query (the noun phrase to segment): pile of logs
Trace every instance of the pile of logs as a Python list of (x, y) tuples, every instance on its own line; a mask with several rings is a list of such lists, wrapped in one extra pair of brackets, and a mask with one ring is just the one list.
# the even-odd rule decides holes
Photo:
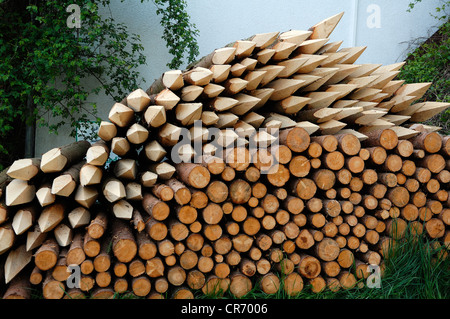
[(146, 91), (138, 89), (112, 106), (107, 120), (101, 122), (96, 142), (79, 141), (49, 150), (39, 158), (17, 160), (0, 175), (0, 292), (4, 298), (30, 298), (33, 291), (44, 298), (109, 298), (120, 292), (148, 298), (192, 298), (195, 291), (217, 295), (228, 291), (240, 298), (257, 285), (269, 295), (281, 289), (293, 296), (310, 283), (314, 292), (352, 288), (370, 275), (369, 265), (381, 265), (389, 248), (404, 237), (408, 225), (417, 234), (424, 233), (442, 246), (450, 244), (450, 137), (438, 134), (439, 128), (418, 124), (447, 108), (449, 104), (434, 102), (413, 103), (423, 96), (431, 83), (406, 84), (395, 78), (402, 65), (354, 64), (366, 47), (338, 49), (343, 42), (326, 43), (343, 13), (324, 20), (306, 31), (297, 30), (260, 34), (216, 50), (185, 71), (168, 70)]

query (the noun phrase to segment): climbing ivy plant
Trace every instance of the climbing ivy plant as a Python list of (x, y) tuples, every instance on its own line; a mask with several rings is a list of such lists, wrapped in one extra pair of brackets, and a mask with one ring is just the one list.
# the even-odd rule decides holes
[[(406, 62), (401, 71), (398, 77), (409, 83), (432, 82), (433, 84), (421, 100), (422, 101), (435, 101), (450, 102), (450, 9), (450, 0), (442, 0), (440, 4), (431, 15), (436, 19), (438, 31), (429, 39), (415, 39), (411, 44), (415, 47), (408, 55)], [(450, 109), (447, 109), (425, 123), (428, 124), (442, 127), (441, 133), (446, 134), (450, 134)], [(415, 0), (409, 4), (408, 12), (412, 10), (423, 0)]]
[[(131, 91), (142, 86), (142, 80), (136, 67), (147, 63), (139, 35), (130, 33), (126, 24), (116, 21), (109, 10), (110, 0), (0, 0), (0, 169), (10, 164), (14, 160), (24, 156), (25, 127), (36, 124), (47, 127), (50, 132), (57, 133), (63, 125), (69, 125), (71, 129), (69, 134), (74, 137), (81, 123), (94, 119), (99, 120), (97, 106), (91, 99), (95, 95), (104, 94), (114, 101), (119, 101)], [(166, 41), (173, 58), (169, 65), (172, 69), (182, 65), (185, 53), (189, 62), (199, 53), (196, 38), (198, 31), (189, 21), (185, 0), (154, 0), (164, 31), (163, 37)], [(71, 28), (68, 21), (72, 12), (66, 9), (76, 4), (81, 19), (79, 27)]]
[(186, 58), (188, 63), (193, 62), (199, 53), (199, 49), (196, 37), (200, 34), (195, 24), (190, 21), (190, 17), (186, 10), (187, 4), (186, 0), (154, 0), (154, 2), (157, 7), (156, 13), (161, 16), (161, 24), (164, 28), (164, 32), (162, 38), (166, 41), (169, 52), (173, 57), (171, 61), (166, 65), (172, 69), (178, 69), (185, 61)]

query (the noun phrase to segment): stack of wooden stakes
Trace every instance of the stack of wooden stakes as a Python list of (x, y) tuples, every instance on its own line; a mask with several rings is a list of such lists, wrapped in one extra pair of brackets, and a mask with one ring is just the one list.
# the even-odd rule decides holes
[[(192, 298), (195, 291), (219, 295), (228, 290), (236, 297), (242, 297), (257, 284), (269, 295), (283, 288), (286, 294), (295, 295), (309, 282), (313, 291), (349, 289), (370, 274), (369, 264), (382, 266), (385, 250), (403, 238), (408, 223), (415, 232), (437, 239), (436, 245), (449, 245), (450, 205), (450, 137), (436, 133), (440, 128), (417, 124), (448, 108), (448, 104), (433, 102), (413, 103), (425, 93), (431, 83), (406, 84), (395, 78), (402, 65), (354, 64), (365, 47), (339, 49), (342, 42), (327, 43), (343, 13), (324, 20), (307, 30), (259, 34), (216, 50), (185, 71), (173, 70), (166, 72), (146, 91), (138, 89), (111, 108), (108, 120), (101, 123), (96, 143), (81, 141), (50, 150), (39, 158), (18, 160), (0, 174), (1, 197), (0, 214), (0, 292), (4, 298), (31, 298), (32, 287), (46, 298), (110, 298), (116, 293), (128, 293), (147, 298)], [(69, 266), (79, 266), (79, 277), (73, 276)], [(111, 151), (120, 158), (109, 164)], [(209, 134), (215, 129), (214, 142)], [(174, 161), (174, 154), (184, 162)]]

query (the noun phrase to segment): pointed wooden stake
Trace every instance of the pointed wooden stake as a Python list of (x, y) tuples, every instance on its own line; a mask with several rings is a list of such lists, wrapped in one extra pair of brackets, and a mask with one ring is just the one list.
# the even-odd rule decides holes
[(127, 139), (123, 137), (115, 137), (112, 139), (111, 146), (111, 151), (117, 155), (119, 156), (123, 156), (127, 154), (129, 151), (131, 147)]
[(363, 112), (364, 109), (361, 107), (349, 107), (345, 108), (336, 108), (334, 109), (339, 109), (341, 112), (334, 117), (333, 119), (338, 120), (338, 121), (341, 120), (345, 121), (346, 118), (359, 113)]
[(103, 183), (102, 190), (103, 194), (108, 201), (112, 203), (117, 201), (123, 198), (125, 198), (126, 194), (124, 185), (121, 181), (115, 178), (111, 177), (108, 177)]
[(54, 230), (54, 236), (60, 247), (66, 247), (70, 245), (72, 241), (73, 237), (73, 230), (68, 226), (62, 223), (57, 226)]
[(81, 161), (71, 167), (53, 180), (52, 187), (52, 194), (67, 197), (71, 195), (79, 182), (80, 172), (81, 167), (85, 164), (85, 161)]
[(40, 158), (30, 158), (24, 159), (15, 160), (6, 172), (9, 177), (23, 180), (28, 181), (34, 177), (39, 173), (40, 169), (40, 162), (41, 162)]
[(301, 89), (303, 90), (301, 91), (307, 92), (318, 91), (320, 87), (326, 83), (338, 70), (337, 68), (316, 68), (316, 69), (309, 73), (309, 74), (314, 76), (318, 76), (320, 78), (316, 81)]
[(262, 123), (264, 122), (265, 118), (259, 114), (258, 114), (254, 112), (251, 112), (247, 114), (241, 119), (245, 122), (251, 125), (256, 128), (259, 128)]
[(255, 128), (249, 124), (241, 120), (237, 120), (239, 121), (234, 125), (234, 129), (238, 136), (243, 137), (249, 137), (256, 132)]
[(242, 75), (246, 70), (246, 66), (239, 63), (235, 63), (235, 64), (231, 66), (230, 72), (233, 77), (238, 77), (242, 76)]
[(147, 108), (147, 109), (144, 115), (145, 122), (147, 123), (148, 127), (154, 128), (159, 127), (166, 123), (166, 114), (165, 107), (161, 105), (152, 105)]
[(162, 81), (165, 87), (169, 89), (174, 91), (179, 89), (183, 87), (184, 85), (183, 76), (181, 70), (171, 70), (165, 72), (162, 77)]
[(214, 125), (218, 122), (219, 118), (215, 112), (209, 111), (205, 111), (203, 112), (202, 113), (202, 118), (201, 118), (203, 125), (208, 126)]
[(300, 120), (304, 120), (309, 121), (315, 123), (323, 123), (328, 121), (332, 119), (342, 111), (340, 109), (332, 108), (322, 108), (320, 109), (315, 109), (304, 111), (299, 112), (297, 115), (297, 119)]
[(183, 87), (181, 90), (181, 100), (185, 101), (186, 102), (192, 102), (196, 100), (202, 93), (204, 89), (203, 88), (203, 87), (195, 85), (190, 85)]
[(162, 163), (153, 164), (149, 166), (149, 171), (154, 173), (159, 176), (157, 177), (163, 180), (167, 180), (171, 178), (175, 172), (176, 171), (175, 167), (170, 164), (166, 162), (160, 162)]
[(348, 84), (357, 85), (355, 86), (359, 89), (360, 88), (369, 87), (377, 78), (378, 80), (379, 75), (370, 75), (372, 76), (367, 76), (355, 78), (351, 78), (347, 83)]
[(299, 70), (297, 70), (297, 73), (305, 74), (309, 73), (319, 66), (321, 62), (322, 62), (328, 57), (324, 54), (325, 55), (305, 54), (300, 54), (293, 57), (294, 58), (307, 58), (308, 60), (301, 66)]
[(235, 99), (230, 97), (226, 97), (220, 96), (215, 98), (211, 101), (210, 106), (213, 110), (220, 112), (228, 110), (235, 106), (239, 102)]
[(283, 122), (279, 120), (275, 119), (271, 119), (271, 120), (266, 121), (260, 126), (270, 130), (268, 131), (275, 130), (279, 130), (282, 126)]
[(140, 175), (140, 181), (143, 187), (151, 187), (156, 184), (158, 177), (159, 176), (155, 173), (148, 171), (146, 171)]
[(225, 112), (217, 114), (219, 118), (215, 125), (214, 126), (220, 129), (224, 128), (228, 128), (232, 127), (236, 124), (239, 119), (239, 117), (234, 114), (230, 112)]
[(232, 130), (226, 129), (222, 129), (219, 133), (217, 139), (217, 143), (221, 146), (225, 148), (232, 144), (237, 140), (239, 136)]
[[(217, 83), (221, 83), (225, 81), (228, 77), (230, 73), (231, 69), (231, 65), (225, 64), (227, 65), (212, 65), (210, 68), (210, 70), (213, 74), (212, 78), (212, 82)], [(211, 83), (207, 84), (210, 85)]]
[(15, 233), (10, 223), (6, 224), (4, 224), (0, 226), (0, 254), (2, 254), (9, 250), (13, 245), (15, 241), (16, 237)]
[(410, 121), (415, 122), (421, 122), (425, 121), (445, 110), (450, 107), (450, 103), (434, 102), (425, 102), (424, 105), (413, 114), (412, 113)]
[(279, 101), (284, 99), (290, 96), (298, 90), (299, 88), (303, 86), (304, 82), (304, 81), (300, 80), (290, 79), (278, 79), (273, 81), (266, 85), (266, 87), (271, 88), (275, 90), (272, 95), (271, 94), (270, 100), (275, 101)]
[(27, 181), (25, 181), (18, 179), (14, 179), (6, 186), (5, 195), (5, 202), (7, 206), (14, 206), (31, 202), (35, 196), (35, 185), (29, 185)]
[(263, 127), (264, 127), (268, 128), (268, 132), (275, 135), (275, 131), (271, 130), (271, 125), (270, 127), (269, 122), (274, 121), (278, 121), (280, 124), (278, 128), (281, 129), (285, 129), (293, 127), (297, 126), (295, 125), (298, 123), (291, 118), (282, 114), (274, 113), (276, 112), (272, 112), (268, 114), (266, 114), (266, 119), (264, 123), (263, 122)]
[(129, 220), (132, 218), (133, 214), (133, 210), (134, 210), (132, 205), (124, 199), (115, 202), (112, 209), (114, 215), (116, 218), (121, 219)]
[(237, 59), (242, 59), (250, 56), (255, 48), (256, 46), (256, 42), (252, 41), (244, 40), (239, 40), (234, 43), (233, 47), (236, 48), (235, 55)]
[(286, 114), (294, 114), (301, 110), (311, 99), (306, 97), (294, 96), (290, 96), (276, 103), (275, 108), (277, 111), (282, 112)]
[(157, 94), (155, 98), (155, 104), (161, 106), (162, 106), (167, 110), (171, 110), (180, 100), (180, 98), (174, 92), (167, 88)]
[(128, 95), (126, 99), (128, 107), (132, 108), (135, 112), (141, 112), (143, 111), (149, 106), (150, 102), (150, 98), (147, 93), (143, 90), (139, 88)]
[(232, 47), (223, 47), (225, 48), (220, 48), (215, 50), (213, 54), (212, 61), (212, 63), (218, 65), (222, 65), (230, 63), (234, 59), (236, 50), (236, 48)]
[(371, 123), (369, 125), (361, 127), (358, 131), (361, 133), (366, 134), (370, 133), (371, 131), (380, 130), (391, 128), (396, 125), (394, 125), (394, 124), (381, 119), (377, 119)]
[(109, 157), (110, 150), (108, 146), (105, 142), (104, 140), (99, 140), (91, 145), (91, 147), (87, 150), (86, 155), (86, 163), (89, 164), (97, 166), (103, 166), (106, 162)]
[(246, 67), (246, 71), (253, 71), (255, 68), (258, 62), (257, 59), (251, 58), (252, 57), (248, 57), (238, 62), (242, 65)]
[(372, 73), (375, 74), (381, 74), (387, 72), (395, 71), (399, 71), (403, 66), (406, 62), (402, 61), (404, 62), (400, 62), (388, 65), (382, 66)]
[(265, 105), (270, 98), (270, 97), (273, 93), (275, 90), (271, 88), (261, 88), (248, 92), (248, 93), (252, 96), (259, 99), (259, 102), (252, 108), (255, 110), (259, 109), (260, 108)]
[(359, 132), (352, 129), (343, 129), (338, 132), (338, 135), (345, 134), (351, 134), (355, 135), (358, 139), (359, 141), (363, 141), (368, 139), (368, 136), (365, 135)]
[(367, 46), (362, 46), (358, 47), (355, 47), (343, 48), (337, 52), (343, 52), (347, 53), (346, 57), (342, 59), (339, 63), (346, 64), (354, 64), (358, 58), (362, 55), (362, 53), (366, 50)]
[(388, 97), (392, 96), (400, 87), (404, 84), (405, 80), (394, 80), (389, 82), (382, 88), (382, 92), (384, 93), (388, 93), (389, 95)]
[(64, 207), (61, 203), (56, 203), (51, 205), (44, 208), (41, 213), (37, 221), (39, 226), (40, 231), (44, 233), (50, 231), (56, 227), (63, 219), (65, 214), (64, 213)]
[(344, 59), (348, 54), (347, 52), (335, 52), (333, 53), (329, 52), (331, 53), (326, 53), (327, 57), (320, 65), (322, 67), (332, 67), (336, 64), (341, 62), (340, 61)]
[(182, 103), (178, 104), (175, 110), (176, 118), (179, 122), (180, 121), (183, 126), (187, 126), (191, 125), (195, 122), (193, 121), (199, 120), (201, 119), (202, 107), (202, 103)]
[(259, 147), (267, 148), (268, 147), (274, 142), (278, 139), (277, 138), (267, 132), (268, 131), (262, 130), (264, 131), (260, 131), (253, 135), (251, 138), (253, 141), (254, 145), (256, 145)]
[(163, 146), (160, 144), (155, 140), (150, 142), (145, 145), (144, 150), (146, 157), (150, 160), (156, 162), (162, 160), (167, 153)]
[(137, 201), (142, 200), (143, 196), (142, 195), (142, 186), (140, 183), (134, 182), (130, 182), (125, 186), (126, 190), (126, 199), (130, 201)]
[(312, 92), (305, 95), (305, 96), (311, 99), (308, 103), (307, 105), (308, 109), (316, 109), (325, 108), (329, 106), (335, 101), (337, 97), (340, 93), (338, 92)]
[(368, 125), (374, 121), (382, 117), (387, 114), (387, 111), (377, 109), (374, 109), (370, 110), (364, 111), (354, 116), (355, 117), (351, 116), (345, 119), (349, 121), (354, 121), (355, 124), (364, 125)]
[(80, 185), (76, 190), (74, 198), (76, 202), (86, 208), (89, 208), (94, 204), (98, 197), (98, 192), (96, 188), (88, 186), (84, 187)]
[(49, 183), (47, 184), (43, 184), (36, 192), (36, 197), (40, 203), (41, 207), (44, 207), (51, 204), (55, 202), (56, 197), (55, 195), (51, 193), (51, 184)]
[(285, 66), (271, 65), (266, 65), (256, 70), (260, 71), (264, 71), (266, 72), (260, 82), (260, 86), (263, 86), (269, 83), (275, 79), (285, 68)]
[(409, 139), (414, 137), (420, 134), (420, 132), (404, 127), (398, 126), (394, 126), (389, 128), (394, 131), (398, 137), (398, 139)]
[(329, 38), (318, 38), (316, 39), (312, 39), (304, 41), (303, 43), (299, 45), (297, 51), (296, 49), (295, 53), (300, 54), (315, 54), (324, 44), (328, 42)]
[(224, 82), (225, 92), (226, 92), (231, 95), (236, 94), (245, 89), (248, 83), (248, 81), (238, 77), (234, 78), (231, 78)]
[(283, 41), (275, 44), (275, 45), (271, 48), (275, 50), (275, 54), (272, 56), (272, 60), (275, 61), (279, 61), (287, 59), (290, 55), (298, 46), (297, 44), (288, 42), (287, 41)]
[(269, 32), (267, 33), (255, 34), (251, 39), (251, 41), (255, 43), (255, 47), (258, 49), (262, 50), (266, 48), (272, 44), (275, 41), (279, 34), (279, 32)]
[(245, 77), (244, 78), (245, 81), (247, 81), (246, 90), (249, 91), (256, 90), (262, 80), (266, 72), (267, 71), (252, 71), (248, 73), (247, 73)]
[(114, 163), (113, 172), (115, 176), (119, 179), (134, 180), (137, 176), (137, 165), (136, 161), (137, 160), (124, 158), (119, 160)]
[(208, 84), (212, 79), (213, 75), (213, 72), (208, 69), (201, 67), (197, 67), (184, 73), (183, 74), (183, 78), (186, 83), (193, 85), (204, 86)]
[(316, 39), (325, 38), (329, 37), (341, 19), (345, 12), (341, 12), (326, 19), (316, 24), (309, 29), (312, 33), (310, 36), (311, 39)]
[(370, 99), (374, 97), (377, 94), (381, 92), (381, 90), (369, 88), (361, 88), (363, 89), (359, 89), (348, 96), (349, 99), (353, 99), (363, 101), (370, 101)]
[[(406, 108), (406, 109), (396, 113), (396, 115), (410, 116), (413, 114), (425, 105), (426, 102), (421, 102), (423, 103), (418, 103), (412, 104)], [(390, 101), (388, 102), (380, 103), (379, 106), (388, 110), (394, 106), (395, 102), (396, 101)]]
[(326, 85), (330, 85), (339, 83), (343, 81), (352, 74), (360, 68), (360, 65), (344, 64), (336, 64), (332, 67), (340, 69), (324, 84)]
[(26, 245), (22, 245), (17, 248), (9, 253), (4, 265), (5, 283), (7, 284), (21, 272), (21, 270), (25, 268), (25, 266), (29, 264), (32, 259), (32, 252), (26, 250)]
[(263, 64), (267, 64), (275, 53), (275, 50), (273, 49), (266, 48), (256, 53), (256, 57), (259, 63)]
[(312, 31), (294, 30), (292, 30), (281, 33), (278, 40), (293, 43), (299, 45), (307, 39), (312, 33)]
[(223, 86), (211, 83), (209, 83), (209, 84), (205, 86), (203, 91), (202, 96), (208, 98), (214, 98), (220, 95), (225, 89)]
[(192, 126), (189, 130), (189, 132), (190, 140), (194, 142), (200, 142), (202, 143), (207, 141), (208, 139), (209, 134), (209, 130), (206, 128), (202, 126), (200, 127), (196, 126)]
[(339, 100), (334, 102), (331, 107), (336, 108), (348, 108), (353, 107), (360, 101), (356, 100), (349, 100), (343, 99), (345, 100)]
[(406, 109), (416, 100), (416, 96), (413, 96), (393, 95), (395, 96), (390, 99), (394, 102), (394, 106), (390, 109), (390, 112), (395, 113), (401, 112), (402, 111)]
[(382, 119), (392, 123), (398, 126), (399, 126), (410, 119), (412, 117), (410, 116), (400, 115), (388, 114), (384, 116), (383, 115)]
[(66, 168), (79, 162), (85, 157), (87, 151), (91, 145), (88, 141), (78, 141), (58, 148), (54, 148), (47, 152), (43, 154), (40, 167), (44, 173), (48, 173), (59, 172)]
[(341, 93), (337, 96), (336, 100), (342, 99), (352, 92), (353, 90), (357, 89), (357, 85), (353, 84), (337, 84), (333, 85), (330, 85), (326, 90), (326, 92), (337, 92)]
[(382, 64), (378, 64), (364, 63), (366, 64), (361, 64), (358, 69), (351, 73), (348, 77), (348, 79), (352, 79), (360, 77), (364, 77), (372, 75), (372, 73), (380, 67), (382, 66)]
[(329, 120), (329, 121), (319, 124), (320, 130), (322, 135), (332, 135), (336, 134), (348, 124), (335, 120)]
[(301, 57), (299, 58), (294, 58), (290, 59), (277, 63), (278, 66), (284, 66), (285, 68), (279, 73), (278, 77), (289, 77), (298, 71), (309, 59), (305, 57)]
[(78, 207), (74, 209), (68, 214), (68, 219), (72, 228), (74, 229), (80, 227), (84, 226), (89, 225), (91, 218), (91, 216), (90, 211), (83, 207)]
[(238, 102), (230, 111), (234, 114), (238, 115), (243, 115), (253, 109), (260, 101), (260, 99), (247, 94), (241, 93), (238, 94), (234, 96), (235, 98)]
[(34, 223), (36, 215), (35, 209), (33, 206), (29, 206), (21, 209), (16, 212), (13, 219), (12, 223), (12, 227), (16, 235), (20, 235), (22, 234), (30, 228)]
[(431, 86), (433, 84), (430, 82), (427, 82), (423, 83), (412, 83), (403, 85), (394, 93), (397, 95), (405, 95), (414, 96), (418, 98), (416, 99), (420, 99), (426, 92)]
[(125, 127), (129, 125), (133, 119), (134, 117), (134, 110), (121, 103), (115, 103), (111, 109), (109, 113), (108, 118), (111, 122), (120, 127)]
[(321, 79), (321, 78), (322, 77), (309, 74), (297, 74), (292, 76), (293, 79), (301, 80), (305, 81), (304, 86), (306, 87), (315, 82)]
[(102, 121), (100, 124), (99, 129), (97, 134), (101, 139), (105, 141), (109, 141), (114, 137), (117, 135), (117, 128), (115, 124), (107, 121)]
[(301, 122), (297, 122), (296, 127), (298, 127), (302, 128), (310, 135), (314, 134), (314, 133), (320, 129), (320, 127), (316, 124), (312, 123), (308, 121), (299, 121)]
[(390, 71), (392, 72), (388, 72), (374, 75), (378, 75), (378, 78), (374, 81), (371, 83), (369, 87), (376, 89), (381, 89), (388, 83), (396, 77), (400, 72), (401, 71)]
[(333, 53), (337, 52), (340, 46), (342, 45), (343, 41), (341, 40), (342, 41), (338, 41), (325, 44), (321, 49), (316, 52), (316, 54), (322, 55), (321, 54)]
[(144, 127), (138, 123), (134, 123), (136, 124), (131, 125), (127, 131), (126, 136), (129, 142), (133, 144), (138, 145), (144, 143), (147, 139), (149, 135), (149, 131)]
[(26, 246), (26, 250), (28, 251), (32, 251), (34, 249), (38, 247), (43, 243), (47, 236), (47, 233), (40, 232), (39, 225), (35, 225), (33, 229), (33, 230), (27, 232)]
[(158, 133), (160, 143), (164, 146), (174, 146), (179, 140), (181, 133), (181, 128), (172, 124), (168, 123), (165, 123), (160, 129)]

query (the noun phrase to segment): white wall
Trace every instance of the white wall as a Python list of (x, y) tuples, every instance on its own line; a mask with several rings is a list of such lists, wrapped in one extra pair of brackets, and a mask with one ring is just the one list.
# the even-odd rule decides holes
[[(427, 0), (419, 3), (411, 13), (407, 12), (409, 0), (263, 0), (188, 0), (188, 13), (200, 32), (198, 40), (200, 52), (200, 57), (208, 54), (215, 49), (237, 40), (246, 38), (254, 34), (275, 31), (286, 31), (292, 29), (305, 30), (323, 19), (343, 11), (346, 12), (331, 37), (330, 42), (344, 40), (341, 48), (355, 46), (368, 46), (357, 63), (380, 63), (384, 65), (402, 61), (406, 56), (409, 41), (418, 37), (426, 37), (436, 30), (436, 21), (430, 15), (439, 4), (441, 0)], [(137, 0), (126, 0), (122, 2), (116, 0), (104, 14), (111, 14), (116, 20), (127, 24), (130, 32), (140, 34), (148, 64), (138, 68), (146, 82), (139, 85), (146, 90), (155, 79), (169, 68), (165, 65), (172, 59), (161, 36), (163, 31), (152, 0), (142, 3)], [(36, 133), (36, 157), (52, 148), (75, 141), (67, 135), (68, 128), (61, 129), (59, 135), (49, 134), (46, 128), (39, 128)], [(105, 96), (94, 97), (98, 105), (100, 118), (107, 119), (108, 112), (114, 101)]]

